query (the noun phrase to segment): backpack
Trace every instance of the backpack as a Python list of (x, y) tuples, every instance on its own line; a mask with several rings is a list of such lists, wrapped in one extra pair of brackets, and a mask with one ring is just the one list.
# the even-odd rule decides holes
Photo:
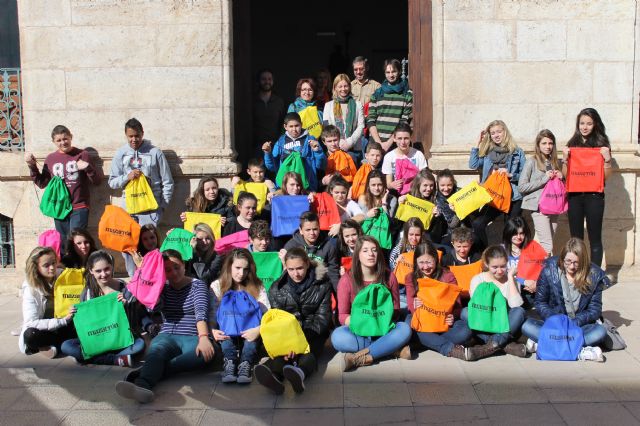
[(505, 213), (508, 213), (511, 205), (512, 191), (511, 185), (507, 173), (494, 171), (488, 177), (483, 186), (488, 192), (492, 199), (490, 203), (491, 206)]
[(54, 286), (54, 318), (63, 318), (67, 316), (71, 307), (80, 302), (80, 296), (85, 286), (84, 274), (85, 268), (65, 268), (55, 281)]
[(399, 192), (401, 196), (402, 195), (409, 193), (411, 185), (413, 180), (416, 176), (418, 174), (419, 170), (416, 165), (406, 158), (396, 160), (395, 168), (395, 179), (402, 179), (403, 183), (402, 187)]
[(160, 251), (163, 252), (169, 249), (173, 249), (179, 252), (185, 262), (193, 258), (193, 248), (191, 245), (191, 241), (194, 236), (194, 234), (185, 229), (179, 228), (174, 228), (167, 236), (160, 247)]
[(390, 221), (385, 211), (380, 206), (378, 209), (378, 213), (375, 217), (366, 219), (362, 222), (361, 226), (363, 233), (375, 238), (383, 249), (391, 249), (393, 243), (390, 231)]
[(303, 195), (284, 195), (273, 197), (271, 201), (271, 229), (274, 237), (294, 235), (292, 234), (299, 228), (300, 215), (309, 209), (309, 202), (307, 196)]
[(615, 350), (623, 350), (627, 347), (626, 343), (618, 331), (617, 327), (609, 320), (601, 316), (597, 323), (601, 324), (605, 328), (607, 335), (602, 343), (602, 347), (606, 350), (610, 351)]
[(552, 215), (564, 214), (568, 209), (567, 191), (563, 181), (554, 177), (545, 184), (539, 199), (539, 212), (543, 214)]
[(309, 188), (309, 183), (303, 161), (300, 152), (294, 151), (289, 154), (280, 164), (276, 178), (276, 184), (278, 187), (282, 187), (282, 183), (284, 176), (287, 172), (294, 172), (300, 175), (303, 186), (305, 189)]
[(141, 175), (136, 178), (128, 182), (125, 187), (125, 200), (127, 213), (136, 214), (145, 212), (158, 210), (158, 204), (146, 177), (147, 176)]
[(429, 278), (422, 278), (417, 280), (419, 289), (416, 296), (422, 301), (422, 305), (415, 309), (411, 323), (411, 328), (419, 332), (433, 332), (440, 333), (448, 331), (449, 327), (446, 323), (446, 319), (447, 315), (452, 313), (455, 304), (460, 294), (461, 290), (455, 285), (445, 283)]
[(56, 257), (59, 261), (61, 258), (61, 237), (58, 231), (54, 229), (50, 229), (43, 232), (39, 235), (38, 240), (38, 245), (44, 247), (51, 247), (56, 252)]
[(266, 351), (271, 358), (287, 355), (292, 351), (296, 354), (306, 354), (310, 352), (310, 348), (300, 324), (300, 323), (294, 315), (286, 311), (272, 308), (268, 310), (262, 318), (260, 325), (260, 334)]
[(330, 230), (332, 225), (341, 223), (341, 219), (337, 204), (331, 195), (325, 192), (320, 192), (315, 194), (312, 206), (317, 215), (318, 214), (320, 230)]
[(166, 280), (163, 257), (159, 249), (155, 249), (145, 254), (141, 267), (137, 269), (126, 287), (136, 298), (143, 305), (150, 309), (154, 309), (163, 290)]
[(105, 210), (99, 222), (98, 228), (99, 230), (99, 238), (104, 248), (107, 248), (116, 251), (123, 252), (130, 249), (137, 250), (141, 226), (123, 209), (114, 205), (106, 205)]
[(584, 344), (583, 330), (564, 314), (555, 314), (546, 319), (539, 333), (538, 344), (536, 354), (537, 360), (573, 361), (577, 360), (579, 354)]
[(365, 337), (371, 337), (384, 336), (396, 326), (392, 321), (394, 310), (392, 295), (389, 289), (381, 283), (372, 283), (363, 288), (355, 297), (351, 307), (351, 315), (349, 327), (352, 332), (358, 336)]
[(488, 333), (505, 333), (510, 331), (509, 327), (507, 303), (499, 288), (493, 282), (482, 282), (475, 290), (468, 304), (468, 325), (470, 329)]
[(248, 329), (260, 326), (262, 317), (262, 313), (259, 305), (255, 298), (245, 291), (228, 290), (223, 296), (217, 311), (216, 319), (218, 324), (218, 328), (228, 336), (235, 337), (239, 336)]
[(40, 203), (40, 209), (43, 215), (54, 218), (54, 219), (63, 220), (71, 213), (73, 209), (69, 192), (63, 180), (57, 176), (53, 176), (46, 187), (42, 196)]

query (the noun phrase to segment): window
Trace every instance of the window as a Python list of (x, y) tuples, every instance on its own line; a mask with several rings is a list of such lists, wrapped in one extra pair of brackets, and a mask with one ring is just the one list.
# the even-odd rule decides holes
[(3, 268), (10, 267), (15, 268), (15, 263), (14, 239), (13, 230), (13, 220), (3, 215), (0, 215), (0, 263)]

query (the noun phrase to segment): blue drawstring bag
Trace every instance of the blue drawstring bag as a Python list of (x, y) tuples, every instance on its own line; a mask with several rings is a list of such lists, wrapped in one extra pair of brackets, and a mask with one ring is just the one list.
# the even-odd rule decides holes
[(572, 321), (567, 315), (561, 314), (557, 314), (546, 319), (540, 331), (538, 342), (537, 355), (537, 360), (572, 361), (577, 360), (579, 354), (584, 344), (583, 330)]
[(262, 312), (258, 303), (255, 298), (245, 291), (240, 291), (228, 290), (223, 296), (218, 309), (216, 317), (218, 324), (218, 329), (224, 332), (227, 336), (236, 337), (241, 335), (243, 331), (260, 326), (262, 316)]
[(274, 197), (271, 199), (271, 229), (274, 237), (285, 236), (291, 236), (299, 227), (301, 214), (309, 210), (309, 202), (307, 196), (303, 195), (299, 196), (283, 195)]

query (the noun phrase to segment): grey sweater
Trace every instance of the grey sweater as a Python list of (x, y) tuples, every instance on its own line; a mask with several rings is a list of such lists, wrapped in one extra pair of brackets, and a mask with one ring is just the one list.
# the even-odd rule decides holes
[(534, 157), (529, 157), (526, 161), (518, 182), (518, 191), (523, 195), (522, 209), (534, 211), (538, 211), (539, 200), (543, 189), (549, 179), (545, 171), (540, 171)]

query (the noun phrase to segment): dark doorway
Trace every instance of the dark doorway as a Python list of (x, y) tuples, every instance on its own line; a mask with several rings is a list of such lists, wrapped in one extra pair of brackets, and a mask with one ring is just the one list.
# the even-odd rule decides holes
[(351, 62), (354, 57), (361, 55), (369, 58), (371, 78), (381, 82), (385, 77), (382, 68), (385, 58), (408, 58), (408, 1), (404, 0), (384, 3), (386, 7), (378, 8), (364, 2), (328, 0), (320, 4), (304, 7), (299, 1), (287, 0), (272, 2), (233, 0), (234, 23), (233, 41), (234, 63), (234, 111), (235, 147), (239, 161), (244, 163), (256, 152), (252, 134), (251, 104), (256, 92), (256, 72), (264, 67), (273, 70), (275, 83), (274, 90), (288, 104), (294, 100), (296, 81), (303, 77), (313, 77), (320, 68), (331, 69), (333, 78), (337, 72), (345, 72), (352, 78)]
[(19, 30), (18, 25), (17, 0), (0, 0), (0, 26), (0, 68), (20, 68), (19, 42)]

